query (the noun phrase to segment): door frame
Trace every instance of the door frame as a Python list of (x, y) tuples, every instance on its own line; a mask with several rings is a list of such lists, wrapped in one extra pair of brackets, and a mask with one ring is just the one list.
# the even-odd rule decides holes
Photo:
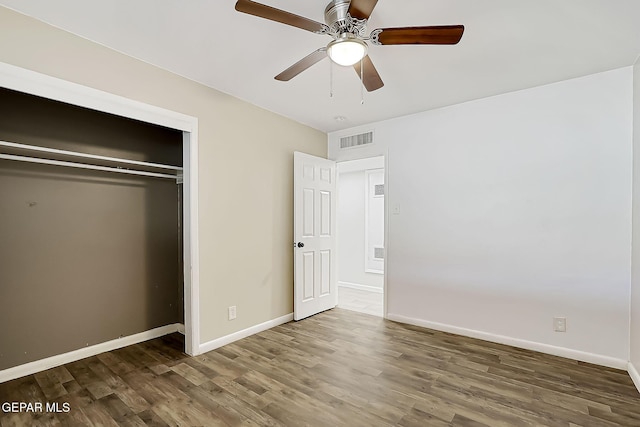
[[(380, 154), (373, 154), (362, 157), (348, 158), (336, 160), (336, 174), (337, 190), (336, 199), (339, 200), (340, 184), (340, 174), (345, 172), (340, 167), (341, 164), (353, 161), (364, 161), (382, 157), (384, 164), (384, 206), (383, 210), (384, 214), (384, 258), (383, 262), (384, 266), (383, 277), (383, 318), (387, 320), (388, 310), (388, 276), (389, 220), (390, 207), (389, 202), (389, 160), (388, 151)], [(340, 257), (339, 246), (337, 243), (336, 248), (337, 272), (339, 272)], [(339, 228), (336, 234), (339, 243), (340, 235)], [(337, 206), (337, 213), (341, 209), (338, 201)], [(354, 171), (359, 170), (367, 170), (365, 169), (354, 169)], [(336, 288), (339, 281), (340, 280), (336, 280)]]
[(192, 356), (200, 353), (199, 300), (199, 246), (198, 231), (199, 227), (198, 210), (198, 119), (194, 117), (91, 88), (12, 65), (0, 62), (0, 87), (102, 112), (182, 131), (183, 137), (183, 185), (184, 207), (183, 218), (184, 278), (185, 352)]

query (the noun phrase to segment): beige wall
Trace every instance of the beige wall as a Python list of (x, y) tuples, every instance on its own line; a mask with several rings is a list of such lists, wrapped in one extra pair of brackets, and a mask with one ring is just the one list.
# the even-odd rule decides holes
[[(301, 151), (326, 158), (326, 135), (320, 132), (222, 93), (47, 25), (4, 8), (0, 8), (0, 61), (196, 117), (199, 121), (200, 238), (200, 286), (201, 342), (205, 342), (293, 312), (293, 268), (291, 246), (293, 239), (293, 197), (292, 193), (293, 151)], [(227, 320), (227, 308), (237, 304), (238, 318), (231, 322)]]

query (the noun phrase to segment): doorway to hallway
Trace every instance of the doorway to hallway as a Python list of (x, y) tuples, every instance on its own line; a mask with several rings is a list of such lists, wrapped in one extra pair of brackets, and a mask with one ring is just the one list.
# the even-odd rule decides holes
[(338, 177), (337, 240), (338, 307), (382, 317), (384, 316), (384, 257), (386, 252), (384, 246), (385, 185), (384, 156), (341, 162), (337, 164)]

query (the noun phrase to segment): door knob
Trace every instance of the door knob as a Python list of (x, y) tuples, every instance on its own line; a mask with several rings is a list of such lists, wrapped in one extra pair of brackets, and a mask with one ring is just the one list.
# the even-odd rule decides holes
[(302, 248), (304, 247), (304, 243), (300, 242), (298, 242), (297, 245), (298, 248)]

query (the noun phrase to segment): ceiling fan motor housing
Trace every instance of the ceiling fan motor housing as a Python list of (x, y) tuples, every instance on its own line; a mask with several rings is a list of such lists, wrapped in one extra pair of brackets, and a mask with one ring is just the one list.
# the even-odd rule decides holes
[(366, 23), (366, 20), (359, 20), (351, 17), (348, 12), (351, 0), (332, 0), (327, 6), (325, 10), (325, 22), (336, 35), (347, 33), (350, 33), (362, 37)]
[(325, 10), (325, 22), (328, 26), (332, 27), (336, 22), (347, 20), (347, 15), (350, 3), (350, 0), (332, 0), (327, 6)]

